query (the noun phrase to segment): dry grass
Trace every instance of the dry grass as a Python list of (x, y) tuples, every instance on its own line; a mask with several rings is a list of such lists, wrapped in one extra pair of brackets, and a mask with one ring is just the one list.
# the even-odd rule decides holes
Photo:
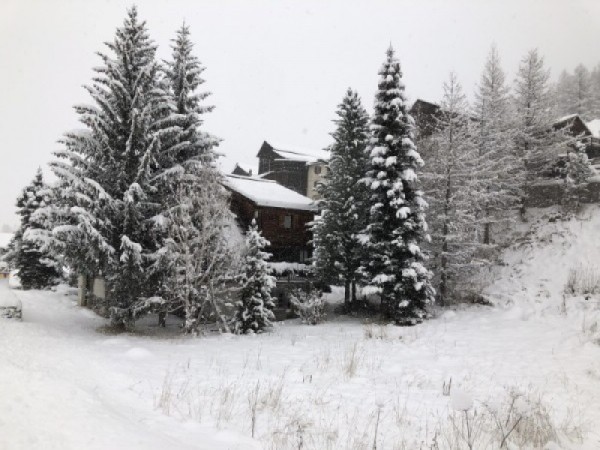
[(582, 263), (575, 267), (570, 269), (567, 281), (564, 289), (566, 294), (575, 295), (591, 295), (600, 293), (600, 269), (595, 265), (587, 263), (586, 264)]

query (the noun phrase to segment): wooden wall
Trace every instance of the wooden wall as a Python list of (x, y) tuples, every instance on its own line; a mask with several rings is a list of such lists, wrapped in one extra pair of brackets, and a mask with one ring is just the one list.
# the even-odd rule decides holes
[(269, 144), (265, 142), (261, 147), (257, 156), (259, 157), (259, 167), (258, 174), (267, 174), (264, 178), (277, 181), (278, 183), (303, 195), (307, 196), (307, 184), (308, 170), (306, 162), (300, 161), (284, 160), (277, 154)]
[[(312, 251), (309, 242), (313, 238), (307, 224), (314, 219), (314, 212), (280, 208), (260, 207), (236, 192), (232, 192), (231, 201), (231, 208), (237, 217), (240, 225), (245, 231), (254, 217), (264, 237), (270, 241), (271, 245), (268, 251), (273, 254), (272, 261), (279, 261), (300, 262), (301, 250), (309, 257)], [(285, 228), (285, 216), (291, 216), (291, 228)]]

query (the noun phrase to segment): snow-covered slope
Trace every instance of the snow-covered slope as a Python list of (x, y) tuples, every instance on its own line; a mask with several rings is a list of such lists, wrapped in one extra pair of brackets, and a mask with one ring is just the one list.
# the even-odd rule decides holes
[[(196, 339), (180, 337), (171, 318), (166, 332), (151, 323), (135, 334), (112, 335), (102, 333), (104, 320), (77, 306), (73, 296), (64, 292), (8, 291), (5, 282), (0, 282), (0, 297), (15, 295), (23, 303), (23, 322), (0, 320), (0, 450), (41, 449), (219, 449), (368, 449), (376, 445), (377, 449), (466, 449), (465, 416), (469, 416), (476, 450), (496, 450), (501, 439), (495, 418), (509, 424), (522, 415), (523, 422), (510, 437), (509, 449), (600, 449), (600, 348), (593, 327), (600, 307), (599, 296), (562, 295), (571, 267), (599, 261), (600, 206), (588, 207), (580, 217), (566, 222), (556, 221), (553, 210), (534, 210), (529, 223), (518, 227), (532, 229), (503, 254), (506, 265), (492, 270), (486, 295), (498, 304), (495, 308), (481, 306), (456, 308), (413, 328), (364, 324), (358, 319), (330, 317), (330, 322), (315, 326), (302, 325), (296, 320), (279, 323), (271, 333), (252, 336), (211, 335)], [(519, 406), (510, 417), (506, 411), (514, 402)]]
[(562, 219), (556, 208), (533, 209), (529, 211), (527, 230), (512, 247), (503, 253), (503, 266), (495, 268), (491, 273), (492, 281), (486, 291), (487, 296), (499, 305), (516, 305), (523, 308), (534, 308), (537, 312), (562, 307), (564, 290), (572, 271), (594, 271), (600, 275), (600, 205), (587, 205), (581, 212), (567, 220)]

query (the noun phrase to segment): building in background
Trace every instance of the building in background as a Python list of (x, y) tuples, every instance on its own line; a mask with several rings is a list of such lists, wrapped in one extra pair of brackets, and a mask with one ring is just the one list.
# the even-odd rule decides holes
[(271, 245), (266, 250), (271, 253), (273, 262), (307, 263), (312, 254), (312, 247), (310, 243), (312, 236), (308, 225), (314, 218), (316, 207), (311, 199), (281, 185), (275, 181), (256, 177), (247, 177), (235, 175), (226, 175), (224, 179), (224, 185), (231, 193), (230, 205), (241, 229), (246, 230), (252, 221), (256, 220), (259, 229)]
[(311, 150), (299, 149), (275, 144), (264, 141), (257, 155), (259, 162), (258, 175), (262, 178), (272, 180), (302, 195), (314, 199), (316, 194), (315, 188), (316, 184), (324, 175), (329, 157), (329, 152), (325, 150)]

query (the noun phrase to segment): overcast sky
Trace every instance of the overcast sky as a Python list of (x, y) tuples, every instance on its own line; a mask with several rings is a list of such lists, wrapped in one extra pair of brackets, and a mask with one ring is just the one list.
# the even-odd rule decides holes
[[(168, 57), (171, 37), (184, 20), (190, 25), (196, 53), (205, 66), (205, 87), (213, 93), (209, 101), (217, 107), (206, 121), (206, 130), (222, 138), (223, 170), (231, 170), (236, 161), (248, 166), (257, 166), (256, 153), (265, 138), (304, 148), (321, 148), (328, 145), (334, 111), (348, 86), (357, 89), (369, 111), (372, 107), (378, 71), (390, 42), (400, 57), (408, 99), (424, 98), (435, 101), (441, 98), (441, 85), (451, 70), (456, 71), (467, 92), (472, 94), (491, 44), (496, 43), (511, 82), (520, 58), (529, 48), (538, 47), (555, 76), (564, 68), (571, 70), (580, 62), (591, 68), (600, 62), (600, 0), (499, 0), (342, 1), (227, 0), (138, 0), (139, 15), (146, 20), (152, 37), (159, 46), (159, 57)], [(95, 52), (103, 49), (103, 42), (112, 39), (115, 28), (121, 24), (130, 1), (110, 0), (0, 0), (0, 223), (17, 224), (13, 203), (21, 188), (31, 180), (38, 166), (45, 168), (63, 131), (79, 127), (72, 106), (90, 100), (81, 86), (88, 83), (99, 60)]]

